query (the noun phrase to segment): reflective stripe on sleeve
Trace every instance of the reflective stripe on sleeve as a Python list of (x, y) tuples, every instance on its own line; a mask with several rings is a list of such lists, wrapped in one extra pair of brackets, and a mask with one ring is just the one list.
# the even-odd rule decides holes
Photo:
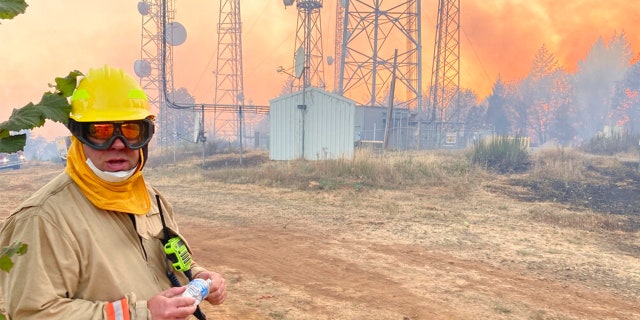
[(110, 320), (130, 320), (129, 310), (128, 306), (128, 302), (126, 298), (116, 301), (107, 303), (106, 307), (107, 319)]

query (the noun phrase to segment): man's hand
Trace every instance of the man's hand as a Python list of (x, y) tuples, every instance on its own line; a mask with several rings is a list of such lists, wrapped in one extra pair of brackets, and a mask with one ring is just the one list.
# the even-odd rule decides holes
[(201, 278), (205, 280), (207, 279), (211, 279), (211, 284), (209, 289), (209, 293), (205, 300), (214, 305), (222, 304), (225, 300), (226, 296), (226, 283), (224, 279), (218, 273), (207, 271), (205, 271), (198, 274), (195, 278)]
[(182, 297), (181, 295), (186, 289), (185, 285), (184, 287), (174, 287), (159, 293), (147, 301), (147, 307), (151, 314), (151, 318), (155, 320), (174, 319), (187, 319), (195, 312), (196, 308), (194, 305), (194, 299), (189, 297)]

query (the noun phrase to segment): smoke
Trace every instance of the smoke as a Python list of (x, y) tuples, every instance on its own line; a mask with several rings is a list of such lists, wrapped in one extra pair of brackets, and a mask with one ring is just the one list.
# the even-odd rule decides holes
[[(267, 105), (269, 100), (277, 95), (287, 76), (276, 71), (279, 66), (288, 67), (293, 63), (293, 58), (297, 13), (295, 6), (285, 9), (281, 1), (258, 1), (256, 3), (243, 1), (241, 7), (242, 33), (242, 60), (245, 102), (251, 100), (261, 105)], [(176, 86), (183, 86), (196, 97), (196, 102), (213, 103), (216, 85), (215, 72), (218, 67), (225, 71), (229, 71), (228, 61), (231, 57), (230, 49), (225, 47), (230, 41), (229, 35), (222, 41), (221, 63), (227, 62), (227, 66), (217, 66), (219, 27), (219, 5), (217, 1), (197, 4), (187, 2), (177, 4), (176, 20), (184, 24), (188, 34), (185, 44), (175, 48), (173, 59)], [(224, 23), (220, 28), (229, 27), (229, 17), (223, 18)]]
[[(473, 90), (482, 98), (487, 96), (499, 75), (507, 82), (524, 78), (530, 69), (535, 52), (544, 44), (564, 68), (572, 72), (599, 36), (607, 40), (616, 32), (626, 32), (635, 57), (640, 49), (640, 34), (636, 25), (640, 18), (640, 7), (635, 0), (571, 0), (565, 1), (535, 0), (461, 0), (461, 85)], [(31, 3), (26, 13), (1, 24), (0, 36), (3, 46), (0, 57), (3, 62), (0, 119), (7, 119), (13, 107), (19, 107), (30, 101), (37, 101), (49, 82), (73, 69), (84, 70), (107, 63), (133, 71), (133, 62), (140, 57), (141, 18), (136, 8), (136, 1), (120, 0), (101, 2), (74, 0), (64, 0), (64, 6), (42, 2)], [(292, 67), (297, 19), (296, 6), (285, 8), (281, 1), (256, 1), (243, 1), (242, 14), (243, 29), (242, 33), (245, 98), (261, 105), (278, 95), (288, 76), (276, 72), (277, 66)], [(212, 102), (215, 84), (213, 72), (216, 68), (218, 2), (188, 1), (176, 3), (176, 19), (187, 28), (187, 42), (174, 50), (175, 87), (185, 87), (200, 102)], [(428, 90), (431, 68), (437, 6), (435, 1), (422, 1), (423, 91)], [(324, 55), (333, 55), (336, 1), (325, 1), (322, 16)], [(325, 65), (325, 79), (332, 88), (331, 68)]]
[(461, 49), (463, 62), (461, 76), (461, 81), (484, 97), (490, 93), (491, 85), (500, 74), (506, 82), (524, 78), (530, 70), (534, 54), (544, 44), (556, 58), (562, 67), (569, 72), (575, 71), (579, 60), (583, 59), (591, 47), (600, 36), (608, 40), (615, 33), (625, 32), (634, 52), (640, 48), (640, 37), (636, 25), (640, 18), (640, 7), (635, 2), (624, 0), (601, 1), (597, 0), (542, 1), (496, 0), (485, 1), (461, 1)]

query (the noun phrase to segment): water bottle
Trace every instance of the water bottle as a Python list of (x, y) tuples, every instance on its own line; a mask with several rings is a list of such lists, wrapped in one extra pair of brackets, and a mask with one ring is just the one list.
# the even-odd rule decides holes
[(199, 278), (193, 280), (187, 285), (187, 289), (183, 292), (182, 297), (191, 297), (196, 300), (194, 305), (198, 305), (202, 300), (204, 300), (209, 293), (209, 288), (211, 283), (211, 279), (204, 280)]

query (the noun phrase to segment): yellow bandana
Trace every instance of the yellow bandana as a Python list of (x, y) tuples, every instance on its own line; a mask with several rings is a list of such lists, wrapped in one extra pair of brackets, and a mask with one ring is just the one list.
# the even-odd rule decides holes
[(147, 214), (151, 207), (151, 204), (149, 196), (141, 170), (142, 159), (143, 154), (140, 148), (140, 162), (134, 174), (127, 179), (121, 182), (108, 182), (103, 180), (96, 176), (86, 163), (86, 157), (84, 154), (81, 142), (72, 136), (72, 142), (68, 151), (66, 171), (82, 191), (89, 201), (99, 208), (104, 210), (136, 214)]

